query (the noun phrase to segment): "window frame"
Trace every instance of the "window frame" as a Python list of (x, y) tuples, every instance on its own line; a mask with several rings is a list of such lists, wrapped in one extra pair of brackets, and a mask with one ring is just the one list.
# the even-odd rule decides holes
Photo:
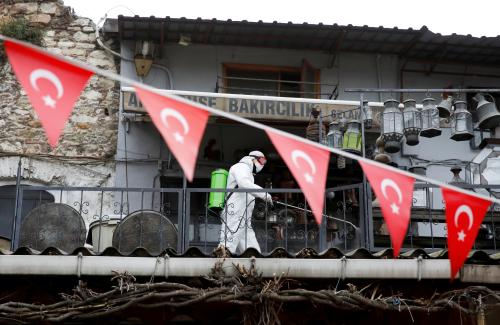
[[(279, 73), (281, 76), (281, 73), (296, 73), (300, 77), (300, 81), (303, 81), (304, 65), (309, 69), (315, 70), (314, 82), (317, 84), (314, 87), (314, 98), (320, 98), (320, 70), (315, 68), (309, 63), (305, 60), (303, 60), (303, 64), (299, 67), (256, 64), (234, 63), (222, 63), (223, 85), (223, 92), (228, 93), (229, 86), (227, 76), (228, 78), (228, 70), (250, 71), (260, 73)], [(278, 95), (280, 98), (280, 88), (279, 86), (282, 81), (278, 79)], [(301, 91), (302, 91), (304, 85), (299, 83)], [(300, 94), (301, 98), (309, 98), (303, 96), (303, 94)]]

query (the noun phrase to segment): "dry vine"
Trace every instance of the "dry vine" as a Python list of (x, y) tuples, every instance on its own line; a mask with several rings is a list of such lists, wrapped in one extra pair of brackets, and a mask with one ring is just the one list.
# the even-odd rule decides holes
[(301, 302), (332, 307), (336, 309), (352, 311), (369, 310), (378, 310), (408, 312), (413, 320), (412, 313), (423, 312), (428, 314), (448, 310), (456, 310), (467, 315), (478, 314), (486, 304), (500, 304), (500, 293), (483, 286), (473, 286), (434, 295), (427, 299), (407, 299), (398, 294), (385, 297), (378, 293), (378, 285), (370, 290), (369, 286), (359, 290), (352, 284), (348, 285), (346, 290), (326, 290), (312, 291), (300, 288), (296, 282), (281, 275), (269, 280), (263, 279), (253, 263), (249, 269), (239, 265), (233, 265), (237, 276), (226, 276), (221, 262), (215, 265), (211, 273), (204, 278), (211, 284), (204, 288), (193, 287), (179, 283), (164, 282), (140, 284), (130, 273), (116, 273), (112, 280), (118, 283), (110, 291), (99, 293), (88, 288), (81, 280), (71, 294), (61, 294), (62, 300), (54, 304), (44, 305), (16, 302), (0, 303), (0, 321), (7, 320), (23, 323), (46, 321), (50, 322), (79, 321), (102, 318), (119, 313), (131, 307), (148, 308), (161, 308), (166, 307), (177, 308), (212, 302), (232, 304), (245, 308), (244, 322), (248, 324), (280, 324), (280, 312), (285, 304)]

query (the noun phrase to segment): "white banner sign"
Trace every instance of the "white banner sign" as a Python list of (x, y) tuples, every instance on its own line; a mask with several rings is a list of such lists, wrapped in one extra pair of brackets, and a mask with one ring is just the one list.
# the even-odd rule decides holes
[[(323, 116), (331, 114), (334, 111), (339, 113), (350, 110), (343, 115), (348, 119), (358, 119), (359, 110), (353, 109), (356, 106), (337, 103), (332, 104), (308, 102), (301, 101), (296, 103), (293, 99), (289, 101), (240, 98), (230, 98), (206, 96), (180, 95), (185, 98), (213, 108), (232, 113), (240, 116), (257, 120), (271, 120), (304, 121), (309, 121), (312, 109), (316, 107), (320, 109)], [(123, 106), (124, 112), (146, 113), (134, 92), (122, 91)], [(381, 110), (377, 106), (374, 110)], [(374, 127), (378, 123), (374, 120)]]

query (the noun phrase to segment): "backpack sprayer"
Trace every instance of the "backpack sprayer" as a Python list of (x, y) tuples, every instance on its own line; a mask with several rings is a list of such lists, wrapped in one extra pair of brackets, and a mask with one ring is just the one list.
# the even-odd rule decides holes
[[(210, 189), (226, 189), (227, 183), (228, 174), (229, 174), (227, 170), (223, 169), (217, 169), (211, 173), (211, 180)], [(226, 197), (226, 192), (210, 192), (209, 197), (208, 207), (211, 209), (215, 208), (220, 209), (224, 208)]]

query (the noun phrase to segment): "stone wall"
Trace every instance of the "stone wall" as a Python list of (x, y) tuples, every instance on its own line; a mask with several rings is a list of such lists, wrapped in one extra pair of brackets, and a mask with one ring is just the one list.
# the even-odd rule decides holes
[[(23, 178), (38, 183), (56, 185), (90, 186), (109, 185), (114, 173), (114, 156), (116, 151), (119, 96), (118, 83), (102, 77), (93, 76), (77, 102), (56, 148), (52, 150), (48, 144), (43, 129), (22, 88), (13, 74), (9, 64), (5, 63), (0, 68), (0, 139), (0, 180), (13, 180), (11, 163), (18, 164), (7, 157), (26, 156), (39, 172), (31, 175), (38, 175), (41, 179), (33, 179), (23, 172)], [(79, 60), (116, 73), (117, 65), (112, 55), (101, 49), (96, 43), (95, 26), (90, 19), (75, 16), (69, 7), (65, 7), (62, 1), (38, 0), (2, 0), (0, 4), (0, 17), (24, 18), (34, 25), (38, 26), (44, 30), (43, 46), (52, 52)], [(80, 170), (83, 164), (88, 169), (95, 170), (104, 177), (90, 178), (81, 178), (81, 182), (74, 179), (79, 173), (71, 170)], [(42, 171), (49, 168), (50, 172)]]

